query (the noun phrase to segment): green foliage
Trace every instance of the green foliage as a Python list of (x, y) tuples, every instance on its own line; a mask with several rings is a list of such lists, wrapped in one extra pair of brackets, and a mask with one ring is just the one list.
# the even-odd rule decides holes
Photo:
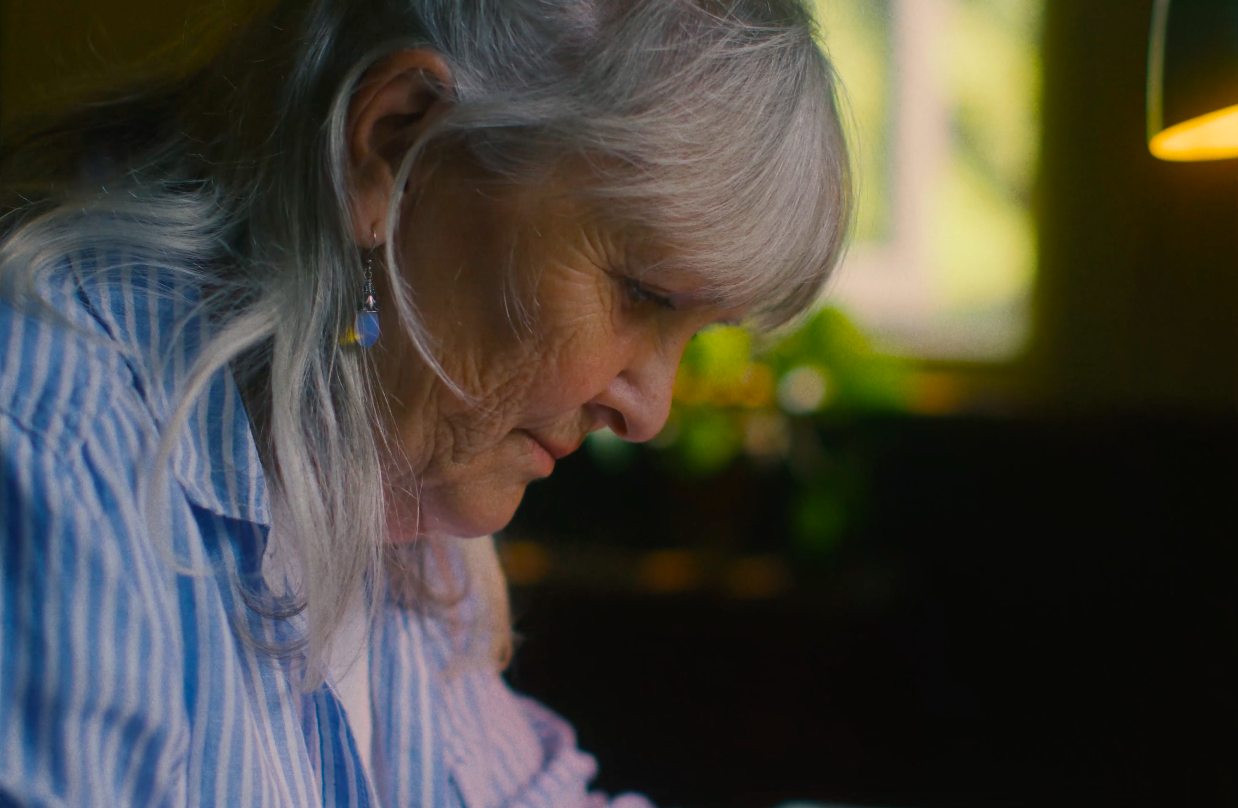
[(680, 367), (699, 375), (716, 378), (738, 378), (751, 360), (752, 339), (749, 333), (740, 328), (725, 326), (710, 326), (699, 333), (688, 343)]
[[(788, 513), (792, 553), (807, 563), (828, 562), (844, 537), (859, 529), (865, 519), (868, 482), (865, 452), (856, 450), (856, 436), (850, 433), (826, 447), (819, 421), (869, 412), (897, 412), (909, 409), (913, 402), (913, 371), (904, 361), (874, 352), (854, 325), (839, 311), (826, 308), (806, 318), (799, 327), (762, 351), (748, 332), (731, 326), (705, 329), (687, 346), (678, 374), (671, 416), (663, 433), (651, 444), (664, 470), (682, 478), (699, 480), (715, 478), (743, 459), (767, 470), (781, 465), (795, 482)], [(632, 460), (623, 450), (631, 448), (607, 432), (591, 437), (588, 449), (602, 468), (621, 472)]]
[[(786, 431), (788, 416), (835, 411), (898, 411), (906, 408), (909, 400), (909, 371), (901, 360), (874, 353), (854, 325), (840, 312), (826, 307), (808, 318), (799, 328), (756, 356), (751, 334), (737, 327), (717, 326), (702, 331), (686, 348), (677, 379), (671, 424), (657, 444), (678, 471), (691, 477), (708, 477), (721, 473), (746, 451), (762, 462), (770, 461), (770, 452), (786, 452), (770, 435)], [(810, 401), (776, 392), (781, 384), (806, 380), (816, 387)], [(771, 419), (782, 424), (782, 429), (771, 429)]]
[(675, 445), (684, 470), (693, 476), (713, 476), (724, 471), (742, 450), (742, 441), (735, 420), (729, 413), (713, 408), (702, 408), (686, 417), (681, 415), (678, 439)]
[(834, 387), (829, 397), (830, 405), (837, 409), (867, 411), (901, 411), (907, 406), (909, 391), (909, 374), (905, 363), (898, 359), (874, 354), (857, 328), (841, 313), (835, 309), (823, 308), (810, 318), (804, 325), (769, 349), (762, 357), (779, 379), (798, 366), (815, 365), (827, 368)]

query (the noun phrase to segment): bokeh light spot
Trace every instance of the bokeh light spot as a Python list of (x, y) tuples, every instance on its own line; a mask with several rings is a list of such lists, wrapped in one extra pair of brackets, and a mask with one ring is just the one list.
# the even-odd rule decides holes
[(805, 414), (815, 412), (823, 406), (829, 393), (829, 383), (823, 369), (811, 366), (799, 366), (787, 372), (779, 382), (777, 389), (777, 400), (782, 409), (791, 414)]

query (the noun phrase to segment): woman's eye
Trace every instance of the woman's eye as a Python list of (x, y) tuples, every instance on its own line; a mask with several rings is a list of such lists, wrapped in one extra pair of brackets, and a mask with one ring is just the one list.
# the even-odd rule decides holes
[(623, 284), (628, 301), (632, 304), (652, 303), (662, 308), (672, 310), (676, 308), (672, 300), (667, 296), (654, 292), (633, 278), (623, 278)]

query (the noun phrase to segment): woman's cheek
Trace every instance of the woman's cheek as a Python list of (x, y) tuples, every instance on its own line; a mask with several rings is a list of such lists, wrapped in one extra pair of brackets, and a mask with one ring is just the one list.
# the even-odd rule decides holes
[(562, 367), (556, 377), (548, 380), (543, 387), (542, 395), (546, 396), (556, 405), (555, 409), (560, 412), (580, 407), (602, 394), (609, 386), (620, 370), (616, 367), (615, 357), (602, 353), (578, 356), (570, 365)]

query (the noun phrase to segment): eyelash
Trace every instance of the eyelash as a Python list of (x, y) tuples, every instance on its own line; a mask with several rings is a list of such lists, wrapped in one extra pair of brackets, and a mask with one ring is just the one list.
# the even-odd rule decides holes
[(628, 301), (633, 304), (653, 303), (659, 307), (670, 310), (676, 310), (674, 302), (667, 296), (656, 293), (633, 278), (625, 277), (621, 279)]

